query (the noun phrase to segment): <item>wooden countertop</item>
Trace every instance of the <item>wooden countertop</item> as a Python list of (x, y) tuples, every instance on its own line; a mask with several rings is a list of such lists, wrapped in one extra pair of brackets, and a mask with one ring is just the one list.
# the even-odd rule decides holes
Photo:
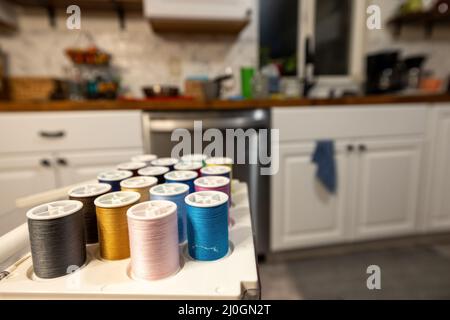
[(282, 107), (291, 107), (295, 106), (300, 107), (323, 106), (342, 106), (380, 104), (400, 104), (407, 105), (411, 103), (440, 102), (450, 102), (450, 95), (418, 95), (412, 96), (388, 95), (349, 97), (333, 99), (285, 99), (281, 100), (269, 99), (257, 99), (236, 101), (222, 100), (218, 100), (207, 102), (186, 99), (172, 100), (112, 100), (76, 101), (43, 101), (21, 102), (0, 102), (0, 112), (51, 111), (78, 111), (101, 110), (138, 110), (161, 111), (184, 111), (207, 110), (239, 110), (259, 108)]

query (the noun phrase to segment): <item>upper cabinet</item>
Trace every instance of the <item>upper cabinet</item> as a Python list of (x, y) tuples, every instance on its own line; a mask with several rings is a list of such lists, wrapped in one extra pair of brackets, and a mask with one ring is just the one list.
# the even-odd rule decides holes
[(201, 33), (220, 33), (237, 34), (250, 22), (251, 16), (254, 9), (254, 0), (144, 0), (144, 16), (148, 18), (153, 29), (158, 32), (178, 32)]

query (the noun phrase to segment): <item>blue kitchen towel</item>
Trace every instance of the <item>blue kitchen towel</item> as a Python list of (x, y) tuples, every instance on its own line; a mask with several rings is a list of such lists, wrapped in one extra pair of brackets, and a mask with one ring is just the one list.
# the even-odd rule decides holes
[(335, 193), (337, 184), (336, 169), (334, 155), (334, 141), (329, 140), (316, 141), (316, 148), (313, 155), (312, 160), (317, 165), (317, 169), (316, 176), (330, 193)]

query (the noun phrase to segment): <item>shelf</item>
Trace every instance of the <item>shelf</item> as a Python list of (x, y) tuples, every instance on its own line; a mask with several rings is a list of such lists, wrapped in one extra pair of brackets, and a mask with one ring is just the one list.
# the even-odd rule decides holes
[(407, 14), (403, 14), (395, 16), (388, 21), (388, 25), (394, 27), (394, 32), (395, 36), (399, 36), (401, 34), (401, 30), (403, 26), (421, 26), (424, 28), (425, 34), (428, 37), (432, 35), (433, 29), (435, 25), (445, 25), (450, 26), (450, 14), (439, 14), (433, 11), (431, 12), (420, 12)]

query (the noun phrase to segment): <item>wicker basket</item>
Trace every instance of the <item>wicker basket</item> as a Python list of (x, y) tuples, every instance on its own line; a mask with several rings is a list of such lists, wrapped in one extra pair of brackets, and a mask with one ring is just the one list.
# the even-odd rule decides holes
[(8, 80), (10, 99), (17, 101), (44, 100), (48, 100), (50, 95), (53, 91), (55, 86), (54, 79), (50, 78), (30, 77), (13, 77)]

